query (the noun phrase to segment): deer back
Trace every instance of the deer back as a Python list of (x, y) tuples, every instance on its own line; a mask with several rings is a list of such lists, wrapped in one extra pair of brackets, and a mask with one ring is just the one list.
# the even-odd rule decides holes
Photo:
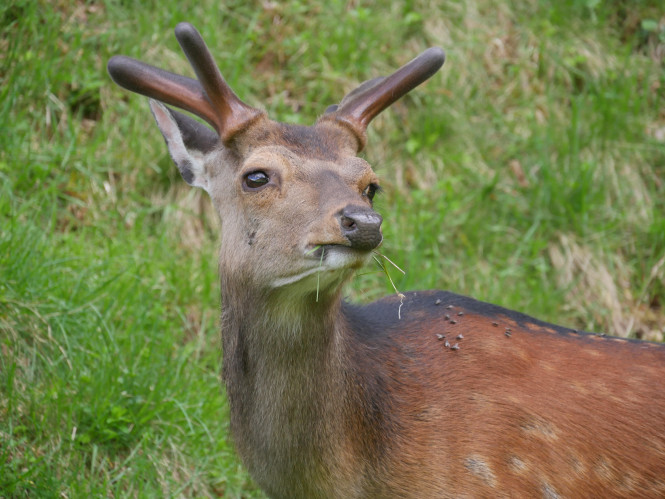
[(665, 398), (661, 387), (665, 369), (665, 348), (660, 344), (587, 333), (539, 321), (523, 314), (446, 291), (408, 292), (404, 298), (389, 297), (364, 307), (346, 305), (344, 312), (355, 333), (354, 365), (362, 365), (363, 386), (369, 387), (365, 399), (376, 400), (388, 434), (396, 435), (381, 441), (391, 447), (375, 454), (388, 460), (377, 467), (391, 470), (382, 483), (388, 484), (381, 494), (401, 489), (405, 497), (660, 497), (665, 493)]

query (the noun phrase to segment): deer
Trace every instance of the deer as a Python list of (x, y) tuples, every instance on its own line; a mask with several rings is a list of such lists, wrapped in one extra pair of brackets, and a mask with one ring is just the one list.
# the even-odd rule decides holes
[(547, 323), (521, 313), (450, 292), (431, 290), (392, 295), (364, 306), (345, 301), (343, 288), (382, 242), (382, 217), (372, 206), (380, 183), (368, 162), (357, 155), (366, 145), (368, 124), (385, 109), (436, 73), (446, 59), (442, 49), (431, 47), (392, 74), (366, 81), (328, 109), (310, 127), (271, 121), (265, 112), (244, 103), (227, 84), (199, 32), (189, 23), (179, 23), (174, 33), (197, 78), (184, 77), (117, 54), (108, 61), (108, 73), (119, 86), (150, 98), (149, 105), (170, 154), (187, 184), (206, 190), (219, 217), (222, 233), (219, 253), (223, 379), (229, 404), (231, 434), (239, 457), (257, 484), (272, 498), (302, 498), (665, 497), (665, 345), (594, 334)]

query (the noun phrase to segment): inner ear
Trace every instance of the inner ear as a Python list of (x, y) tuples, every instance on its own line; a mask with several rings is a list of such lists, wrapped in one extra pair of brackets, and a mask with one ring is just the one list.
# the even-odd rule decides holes
[(208, 180), (203, 160), (206, 154), (219, 147), (219, 136), (208, 127), (188, 116), (172, 110), (155, 100), (150, 100), (150, 107), (159, 128), (166, 142), (170, 155), (177, 166), (184, 180), (190, 185), (208, 190)]
[(167, 107), (167, 109), (176, 122), (180, 131), (186, 148), (190, 150), (195, 150), (205, 154), (210, 152), (219, 146), (220, 140), (216, 132), (204, 124), (194, 119), (187, 115), (174, 110)]

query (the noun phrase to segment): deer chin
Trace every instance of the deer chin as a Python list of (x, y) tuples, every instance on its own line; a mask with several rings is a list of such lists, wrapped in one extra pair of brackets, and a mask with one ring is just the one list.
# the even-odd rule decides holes
[(308, 260), (317, 265), (317, 268), (324, 268), (331, 271), (345, 269), (349, 269), (356, 270), (364, 266), (370, 256), (371, 251), (367, 250), (361, 250), (348, 246), (337, 244), (320, 244), (309, 247), (305, 254)]
[(280, 288), (305, 281), (310, 277), (316, 287), (326, 283), (335, 282), (345, 278), (354, 271), (362, 267), (370, 256), (370, 251), (359, 250), (346, 246), (335, 244), (318, 245), (310, 245), (304, 253), (305, 259), (305, 267), (300, 271), (289, 275), (276, 278), (272, 282), (272, 288)]

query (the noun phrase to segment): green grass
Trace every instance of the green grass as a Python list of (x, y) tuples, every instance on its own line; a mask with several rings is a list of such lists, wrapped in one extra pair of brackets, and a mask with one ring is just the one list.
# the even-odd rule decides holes
[[(665, 11), (657, 0), (603, 2), (580, 0), (515, 2), (398, 0), (390, 2), (228, 2), (8, 1), (0, 6), (0, 497), (262, 497), (235, 457), (228, 434), (227, 406), (220, 382), (219, 292), (216, 265), (217, 227), (208, 200), (185, 186), (171, 162), (144, 99), (117, 88), (106, 75), (105, 63), (112, 54), (126, 54), (182, 74), (192, 74), (171, 33), (178, 21), (189, 20), (201, 30), (228, 81), (242, 98), (284, 121), (307, 124), (360, 81), (391, 71), (431, 44), (443, 46), (449, 57), (441, 73), (374, 121), (364, 155), (375, 167), (385, 189), (375, 204), (385, 217), (383, 253), (407, 273), (385, 266), (399, 291), (427, 288), (450, 289), (568, 326), (662, 340), (665, 322)], [(391, 281), (375, 266), (356, 279), (348, 295), (362, 302), (394, 292)]]

